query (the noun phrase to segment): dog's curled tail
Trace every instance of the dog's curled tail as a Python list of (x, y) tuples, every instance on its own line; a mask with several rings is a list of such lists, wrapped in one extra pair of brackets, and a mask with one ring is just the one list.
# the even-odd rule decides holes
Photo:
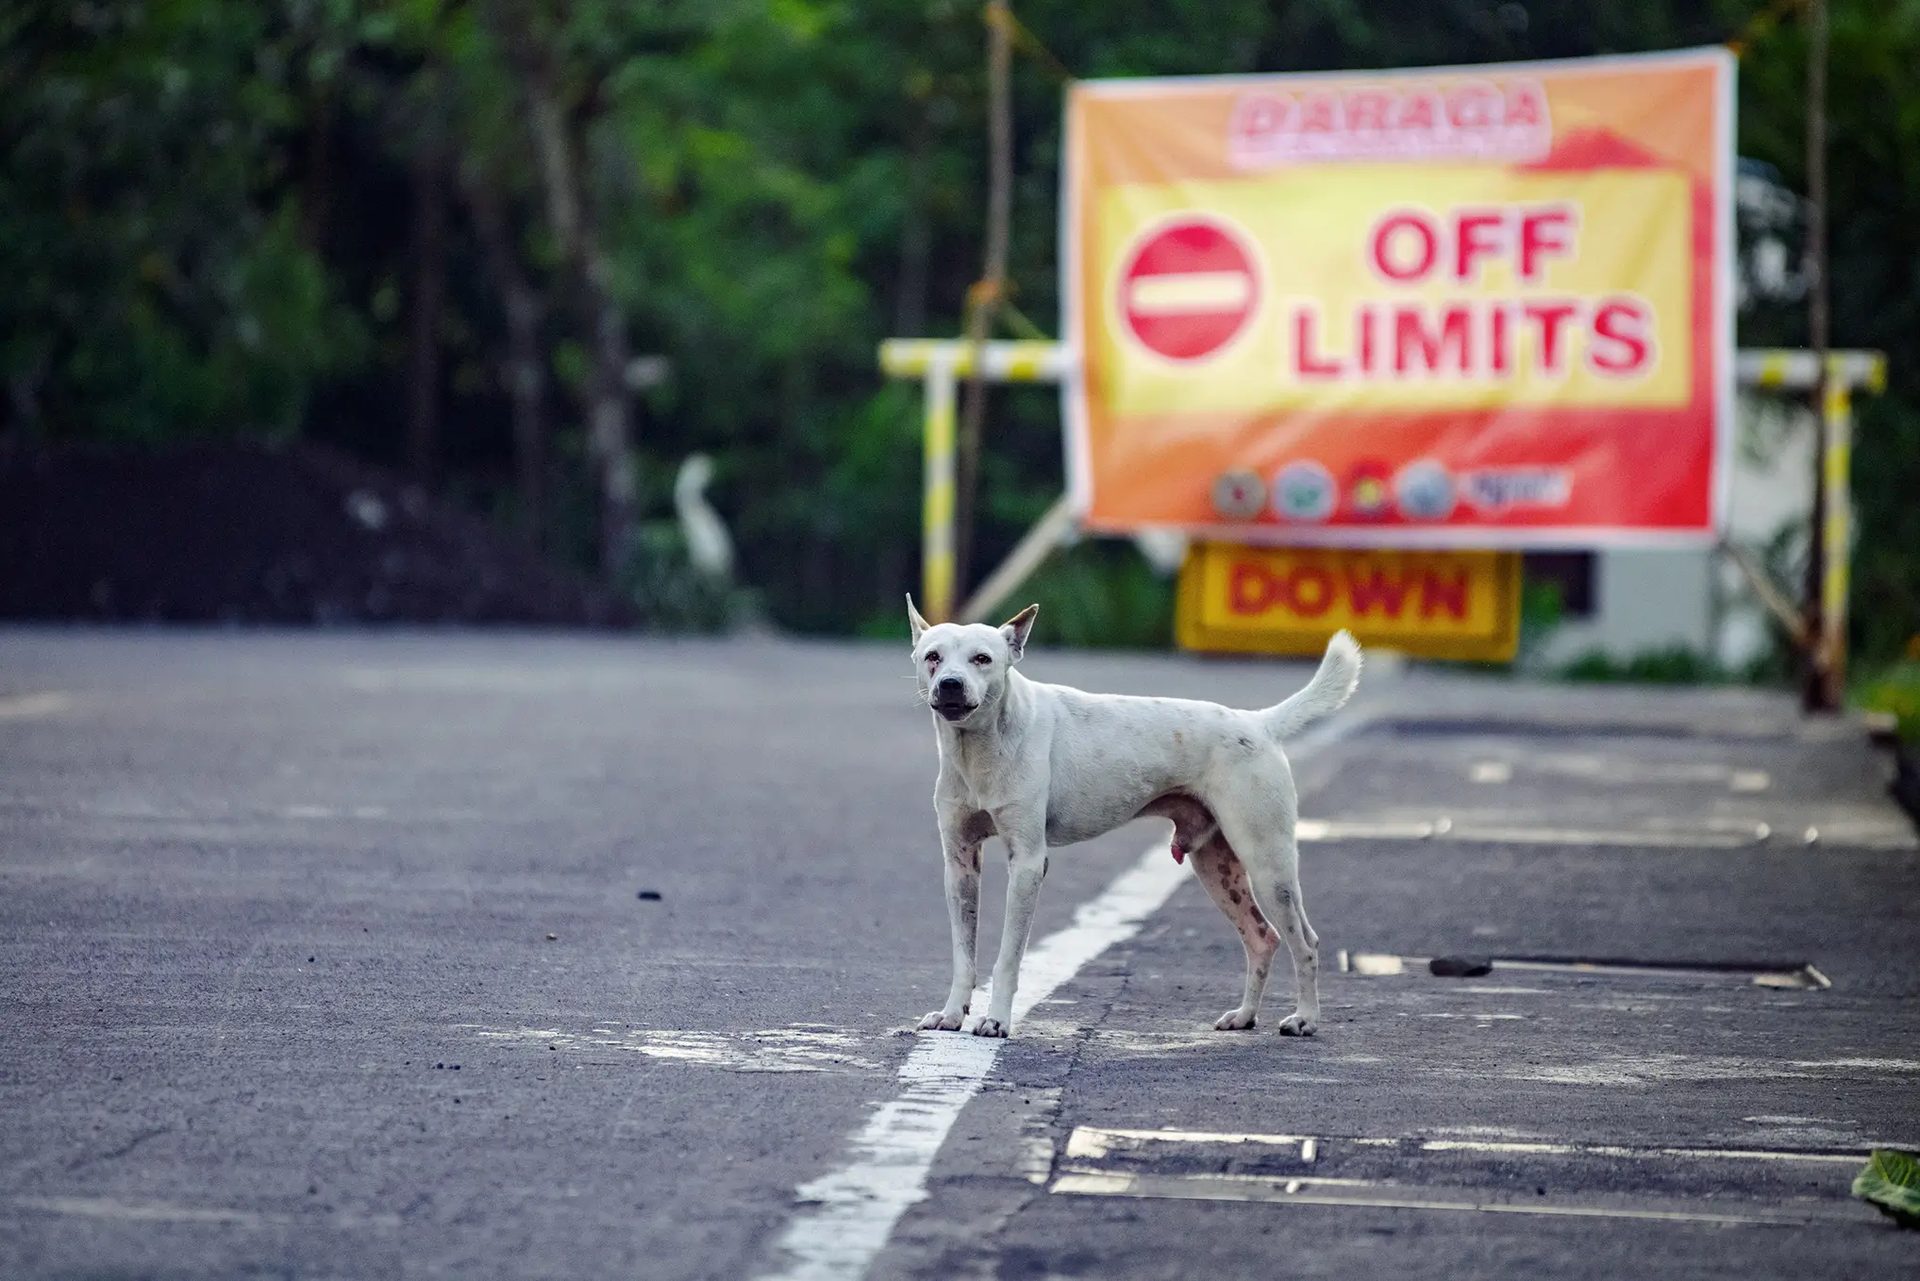
[(1318, 669), (1306, 686), (1282, 702), (1259, 713), (1266, 732), (1276, 740), (1292, 735), (1344, 705), (1356, 688), (1362, 664), (1361, 648), (1347, 630), (1335, 632), (1329, 641)]

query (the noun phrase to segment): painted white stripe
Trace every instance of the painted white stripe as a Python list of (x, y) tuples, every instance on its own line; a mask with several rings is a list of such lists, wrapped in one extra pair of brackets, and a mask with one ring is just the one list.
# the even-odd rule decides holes
[(37, 694), (0, 697), (0, 719), (24, 719), (53, 715), (66, 711), (72, 704), (68, 695), (58, 692), (46, 692)]
[(159, 1223), (237, 1227), (250, 1229), (305, 1224), (324, 1224), (336, 1227), (370, 1228), (397, 1228), (401, 1222), (398, 1214), (361, 1215), (348, 1213), (251, 1211), (233, 1207), (204, 1207), (157, 1201), (133, 1201), (110, 1197), (59, 1196), (20, 1196), (11, 1198), (11, 1204), (23, 1210), (131, 1223)]
[[(1418, 1151), (1502, 1155), (1590, 1156), (1638, 1159), (1707, 1159), (1858, 1164), (1867, 1158), (1868, 1150), (1825, 1152), (1800, 1150), (1693, 1147), (1449, 1139), (1422, 1139), (1368, 1136), (1329, 1136), (1326, 1141), (1336, 1146), (1395, 1147), (1414, 1142)], [(1300, 1135), (1173, 1130), (1147, 1130), (1077, 1127), (1070, 1136), (1064, 1155), (1067, 1160), (1102, 1160), (1119, 1147), (1137, 1148), (1148, 1142), (1176, 1144), (1299, 1146), (1302, 1161), (1313, 1162), (1318, 1154), (1318, 1138)]]
[(1409, 820), (1350, 820), (1300, 819), (1295, 832), (1301, 843), (1353, 841), (1421, 841), (1441, 839), (1459, 843), (1582, 845), (1611, 848), (1736, 849), (1762, 843), (1771, 833), (1763, 824), (1737, 823), (1722, 827), (1687, 830), (1585, 829), (1482, 824), (1443, 817), (1435, 821)]
[(1459, 1140), (1427, 1140), (1419, 1145), (1421, 1151), (1482, 1153), (1505, 1155), (1554, 1155), (1614, 1157), (1632, 1159), (1716, 1159), (1760, 1161), (1829, 1163), (1857, 1165), (1867, 1159), (1867, 1151), (1837, 1153), (1756, 1149), (1732, 1149), (1669, 1147), (1643, 1147), (1603, 1144), (1495, 1142)]
[(1221, 311), (1246, 306), (1252, 295), (1252, 281), (1246, 273), (1238, 271), (1172, 273), (1139, 277), (1130, 286), (1130, 309), (1140, 313), (1175, 313)]
[[(785, 1259), (762, 1281), (851, 1281), (864, 1276), (906, 1211), (927, 1196), (926, 1183), (933, 1161), (965, 1105), (982, 1089), (1004, 1040), (951, 1033), (922, 1034), (898, 1072), (899, 1094), (882, 1105), (851, 1139), (847, 1164), (795, 1190), (802, 1207), (774, 1244)], [(1169, 857), (1166, 843), (1157, 841), (1099, 895), (1077, 909), (1071, 924), (1027, 949), (1013, 1006), (1014, 1035), (1029, 1012), (1073, 977), (1084, 964), (1132, 936), (1167, 901), (1189, 873)], [(1316, 726), (1288, 742), (1295, 771), (1311, 752), (1366, 727), (1370, 718), (1351, 709), (1342, 718)], [(976, 992), (973, 1009), (984, 1008)]]
[(1529, 1201), (1500, 1202), (1473, 1198), (1471, 1190), (1462, 1190), (1464, 1195), (1448, 1196), (1446, 1189), (1427, 1189), (1428, 1196), (1376, 1181), (1220, 1174), (1190, 1175), (1137, 1175), (1104, 1173), (1069, 1173), (1056, 1180), (1049, 1191), (1058, 1194), (1199, 1200), (1244, 1201), (1278, 1204), (1516, 1214), (1523, 1215), (1711, 1224), (1724, 1226), (1803, 1225), (1818, 1219), (1859, 1219), (1850, 1204), (1809, 1206), (1800, 1211), (1777, 1211), (1762, 1207), (1737, 1211), (1645, 1208)]
[[(1810, 963), (1795, 967), (1765, 968), (1720, 968), (1658, 963), (1635, 964), (1569, 960), (1563, 961), (1528, 960), (1495, 956), (1488, 958), (1495, 970), (1584, 975), (1605, 975), (1626, 978), (1682, 978), (1714, 983), (1739, 982), (1776, 989), (1825, 990), (1832, 986), (1830, 978)], [(1372, 977), (1395, 976), (1426, 967), (1432, 958), (1338, 950), (1335, 954), (1335, 968), (1340, 972)], [(1466, 992), (1540, 991), (1544, 989), (1513, 989), (1461, 987), (1455, 990)], [(1510, 1015), (1471, 1015), (1467, 1017), (1519, 1017)], [(1454, 1017), (1444, 1013), (1422, 1017)]]
[(1070, 1160), (1104, 1158), (1117, 1147), (1133, 1148), (1151, 1142), (1226, 1145), (1253, 1145), (1283, 1147), (1303, 1147), (1314, 1142), (1313, 1137), (1283, 1134), (1124, 1129), (1079, 1126), (1070, 1135), (1063, 1155)]
[[(813, 1203), (792, 1219), (776, 1245), (792, 1259), (789, 1265), (765, 1276), (783, 1281), (836, 1281), (863, 1276), (903, 1214), (926, 1196), (926, 1180), (933, 1160), (963, 1108), (981, 1089), (1004, 1041), (965, 1034), (923, 1034), (899, 1071), (900, 1093), (881, 1107), (853, 1138), (850, 1163), (797, 1189), (798, 1200)], [(1184, 881), (1188, 872), (1169, 857), (1164, 842), (1156, 842), (1098, 897), (1079, 907), (1071, 924), (1028, 949), (1013, 1007), (1015, 1030), (1028, 1013), (1104, 950), (1132, 936)]]
[(153, 1201), (139, 1202), (107, 1197), (47, 1197), (25, 1196), (12, 1198), (12, 1203), (19, 1208), (49, 1213), (132, 1222), (185, 1223), (249, 1227), (263, 1226), (277, 1216), (235, 1208), (192, 1206)]

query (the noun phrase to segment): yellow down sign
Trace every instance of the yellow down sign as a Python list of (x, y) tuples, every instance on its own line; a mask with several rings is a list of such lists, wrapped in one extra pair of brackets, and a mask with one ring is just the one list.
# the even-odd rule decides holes
[(1322, 548), (1267, 548), (1200, 542), (1192, 548), (1181, 572), (1176, 611), (1176, 636), (1181, 647), (1194, 650), (1316, 655), (1334, 630), (1347, 627), (1363, 643), (1423, 657), (1499, 661), (1511, 660), (1519, 639), (1520, 553), (1488, 551), (1386, 551)]

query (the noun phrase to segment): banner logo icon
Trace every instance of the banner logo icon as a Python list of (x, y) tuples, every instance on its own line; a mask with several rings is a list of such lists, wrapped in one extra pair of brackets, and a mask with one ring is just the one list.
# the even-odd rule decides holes
[(1273, 482), (1273, 500), (1275, 512), (1284, 519), (1292, 521), (1319, 522), (1326, 520), (1334, 510), (1337, 493), (1333, 477), (1325, 466), (1314, 460), (1296, 460), (1281, 468)]

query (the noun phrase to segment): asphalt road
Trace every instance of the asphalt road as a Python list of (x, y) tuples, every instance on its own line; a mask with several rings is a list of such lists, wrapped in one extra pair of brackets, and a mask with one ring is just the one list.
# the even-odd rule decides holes
[[(909, 1025), (945, 991), (945, 925), (928, 800), (935, 747), (900, 644), (684, 643), (543, 635), (0, 630), (0, 1277), (753, 1277), (791, 1274), (794, 1225), (833, 1221), (818, 1188), (863, 1161), (862, 1129), (914, 1112)], [(1253, 1033), (1209, 1030), (1238, 994), (1239, 946), (1190, 878), (1118, 944), (1077, 966), (990, 1057), (926, 1157), (925, 1187), (867, 1262), (874, 1277), (1861, 1276), (1911, 1272), (1920, 1244), (1845, 1195), (1860, 1153), (1875, 1143), (1920, 1145), (1920, 852), (1883, 790), (1885, 767), (1850, 725), (1803, 725), (1783, 701), (1747, 693), (1556, 689), (1377, 665), (1337, 736), (1301, 750), (1306, 892), (1327, 960), (1320, 1036), (1278, 1038), (1285, 980)], [(1039, 653), (1032, 674), (1095, 688), (1268, 704), (1305, 679), (1303, 665)], [(1162, 833), (1148, 822), (1054, 857), (1033, 937), (1068, 937)], [(1420, 958), (1459, 953), (1537, 960), (1476, 978), (1430, 978)]]

